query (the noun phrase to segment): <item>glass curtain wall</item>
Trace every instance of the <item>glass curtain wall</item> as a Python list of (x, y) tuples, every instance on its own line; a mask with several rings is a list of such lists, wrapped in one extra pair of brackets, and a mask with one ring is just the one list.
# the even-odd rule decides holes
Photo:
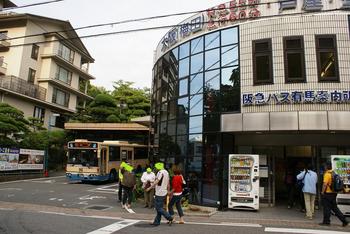
[(219, 200), (219, 181), (222, 177), (222, 154), (220, 150), (220, 113), (240, 113), (240, 91), (238, 26), (225, 29), (209, 33), (186, 42), (170, 51), (157, 61), (153, 69), (152, 106), (152, 124), (154, 131), (154, 160), (164, 160), (171, 173), (175, 166), (183, 170), (190, 190), (190, 202), (216, 206)]

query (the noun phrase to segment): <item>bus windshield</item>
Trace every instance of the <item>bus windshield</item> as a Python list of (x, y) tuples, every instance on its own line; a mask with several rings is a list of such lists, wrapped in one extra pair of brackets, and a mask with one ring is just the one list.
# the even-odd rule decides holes
[(98, 166), (97, 150), (95, 149), (69, 149), (69, 153), (68, 164), (80, 164), (83, 166)]

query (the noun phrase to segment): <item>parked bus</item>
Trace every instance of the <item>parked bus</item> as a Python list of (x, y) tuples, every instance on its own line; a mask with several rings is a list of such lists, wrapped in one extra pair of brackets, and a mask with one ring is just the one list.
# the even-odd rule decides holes
[(136, 168), (137, 165), (144, 167), (148, 164), (148, 146), (146, 145), (124, 141), (108, 141), (100, 142), (77, 139), (74, 141), (68, 142), (68, 157), (66, 169), (66, 177), (71, 181), (117, 181), (119, 166), (122, 160), (125, 160)]

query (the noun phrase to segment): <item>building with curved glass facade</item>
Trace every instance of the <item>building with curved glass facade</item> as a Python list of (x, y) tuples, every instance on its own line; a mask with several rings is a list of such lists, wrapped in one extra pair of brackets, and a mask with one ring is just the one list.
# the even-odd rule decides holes
[(155, 158), (165, 160), (169, 166), (178, 165), (183, 168), (191, 191), (190, 202), (214, 206), (219, 204), (223, 207), (227, 206), (227, 184), (228, 154), (235, 153), (260, 154), (260, 168), (267, 173), (260, 178), (260, 202), (270, 205), (285, 201), (287, 192), (284, 184), (285, 172), (290, 171), (296, 172), (308, 164), (312, 164), (318, 173), (322, 173), (321, 165), (333, 155), (350, 154), (350, 54), (349, 13), (350, 1), (300, 0), (269, 3), (263, 0), (233, 1), (225, 3), (189, 18), (170, 30), (161, 40), (157, 48), (153, 72), (152, 103), (152, 121), (154, 133)]

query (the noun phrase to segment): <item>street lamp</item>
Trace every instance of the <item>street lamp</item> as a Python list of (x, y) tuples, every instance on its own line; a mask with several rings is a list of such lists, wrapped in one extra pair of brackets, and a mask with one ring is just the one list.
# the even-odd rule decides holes
[(48, 165), (49, 151), (50, 135), (51, 128), (52, 124), (51, 125), (52, 119), (53, 116), (56, 121), (56, 117), (58, 117), (61, 115), (57, 113), (53, 113), (49, 115), (48, 122), (48, 137), (47, 135), (48, 142), (46, 151), (44, 167), (44, 176), (46, 177), (50, 176), (48, 174)]
[(125, 103), (118, 103), (117, 106), (118, 107), (120, 111), (120, 115), (121, 115), (121, 111), (122, 109), (127, 108), (127, 104)]

